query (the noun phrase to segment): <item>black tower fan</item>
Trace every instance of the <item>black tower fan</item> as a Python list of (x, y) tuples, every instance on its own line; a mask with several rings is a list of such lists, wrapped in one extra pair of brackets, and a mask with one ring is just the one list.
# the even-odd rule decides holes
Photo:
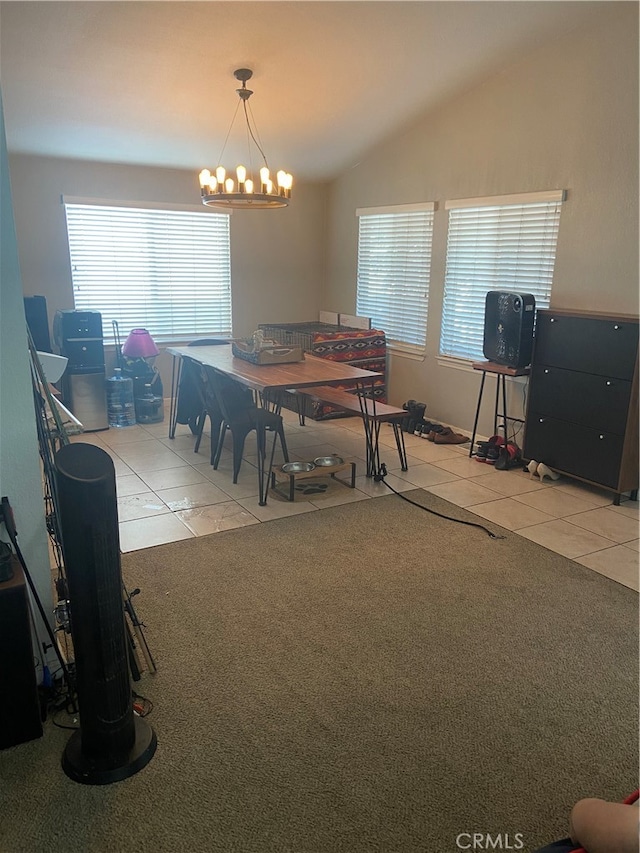
[(96, 445), (74, 443), (62, 447), (55, 455), (56, 474), (62, 542), (69, 592), (72, 637), (75, 655), (80, 727), (69, 739), (63, 755), (62, 764), (65, 773), (74, 780), (85, 784), (101, 785), (125, 779), (143, 768), (154, 757), (157, 741), (153, 729), (133, 712), (122, 585), (114, 466), (110, 456)]

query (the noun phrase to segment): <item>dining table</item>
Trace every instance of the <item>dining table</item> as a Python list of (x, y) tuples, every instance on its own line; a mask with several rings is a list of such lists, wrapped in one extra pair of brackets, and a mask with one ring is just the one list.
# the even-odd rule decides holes
[[(168, 347), (166, 351), (173, 357), (169, 422), (169, 438), (174, 439), (177, 422), (177, 402), (183, 359), (188, 359), (211, 368), (255, 392), (262, 405), (279, 412), (285, 392), (293, 391), (298, 392), (318, 386), (335, 386), (349, 384), (362, 399), (373, 392), (375, 382), (384, 374), (356, 367), (349, 364), (321, 358), (305, 353), (302, 361), (274, 364), (256, 364), (234, 355), (231, 344)], [(260, 505), (266, 501), (266, 488), (260, 476)], [(365, 438), (369, 442), (369, 430), (365, 429)], [(373, 450), (367, 446), (368, 454)], [(364, 409), (363, 419), (367, 416)]]

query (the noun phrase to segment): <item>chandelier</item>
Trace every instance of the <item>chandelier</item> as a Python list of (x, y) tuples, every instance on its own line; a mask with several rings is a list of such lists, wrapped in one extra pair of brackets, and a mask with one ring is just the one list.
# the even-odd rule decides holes
[[(218, 165), (214, 172), (204, 168), (199, 175), (202, 202), (206, 205), (245, 209), (259, 209), (284, 207), (288, 205), (291, 195), (292, 175), (282, 170), (278, 171), (274, 180), (271, 176), (266, 156), (258, 140), (259, 136), (248, 101), (254, 92), (246, 87), (246, 83), (254, 73), (249, 69), (239, 69), (234, 72), (234, 77), (242, 83), (242, 87), (236, 90), (239, 98), (218, 162), (220, 163), (239, 108), (242, 103), (247, 132), (248, 166), (238, 165), (235, 170), (235, 176), (228, 176), (224, 166)], [(251, 155), (251, 140), (260, 154), (263, 165), (259, 169), (258, 175), (254, 176)]]

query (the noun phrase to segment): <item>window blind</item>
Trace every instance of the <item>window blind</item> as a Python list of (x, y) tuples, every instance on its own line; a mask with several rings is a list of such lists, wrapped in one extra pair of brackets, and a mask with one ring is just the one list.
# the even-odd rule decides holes
[(125, 336), (134, 327), (146, 327), (157, 342), (169, 343), (207, 334), (232, 335), (229, 216), (225, 213), (200, 212), (65, 202), (75, 309), (98, 311), (102, 316), (105, 341), (113, 341), (112, 321), (116, 320)]
[(432, 242), (434, 203), (363, 209), (358, 210), (359, 225), (357, 281), (357, 314), (371, 317), (373, 326), (384, 331), (392, 347), (409, 353), (423, 354), (426, 342), (426, 329)]
[(490, 290), (531, 293), (535, 296), (537, 308), (549, 307), (561, 208), (564, 190), (491, 199), (470, 199), (447, 202), (449, 221), (443, 311), (439, 355), (475, 361), (483, 359), (484, 314), (486, 293)]

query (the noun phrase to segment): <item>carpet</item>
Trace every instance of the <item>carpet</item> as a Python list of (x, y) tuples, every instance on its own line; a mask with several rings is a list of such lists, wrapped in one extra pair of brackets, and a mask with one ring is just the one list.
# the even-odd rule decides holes
[[(0, 849), (5, 853), (147, 851), (257, 853), (457, 853), (469, 832), (500, 836), (502, 849), (531, 850), (565, 834), (568, 811), (575, 800), (588, 794), (618, 800), (637, 786), (638, 597), (634, 592), (492, 524), (486, 526), (505, 537), (492, 539), (481, 529), (447, 521), (391, 495), (123, 555), (124, 582), (142, 589), (135, 602), (159, 669), (135, 685), (155, 705), (149, 720), (158, 735), (158, 751), (147, 767), (128, 780), (104, 787), (83, 787), (64, 777), (59, 761), (69, 733), (47, 722), (44, 739), (0, 753)], [(468, 522), (478, 518), (418, 489), (407, 494), (415, 501)]]

